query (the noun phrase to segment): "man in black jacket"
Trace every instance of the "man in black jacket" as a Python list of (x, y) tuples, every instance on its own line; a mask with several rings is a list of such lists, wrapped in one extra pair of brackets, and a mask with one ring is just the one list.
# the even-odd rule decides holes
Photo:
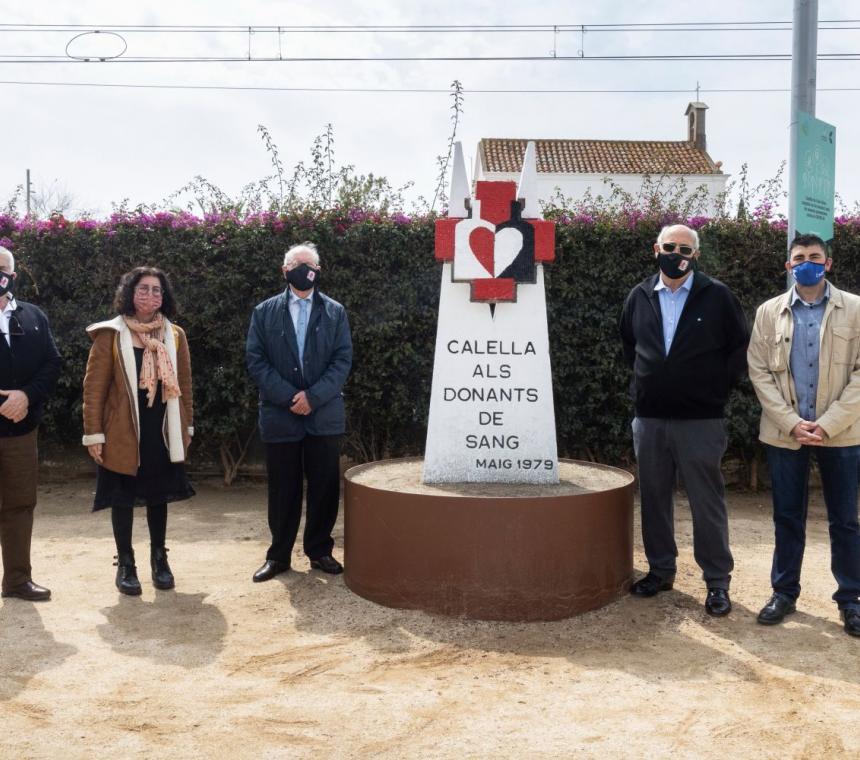
[(15, 299), (12, 294), (15, 276), (13, 256), (7, 249), (0, 247), (0, 339), (0, 542), (3, 564), (2, 597), (18, 597), (30, 601), (44, 601), (50, 599), (50, 590), (32, 582), (30, 552), (38, 473), (37, 430), (45, 402), (54, 389), (61, 370), (61, 359), (53, 339), (46, 316), (38, 307)]
[(730, 549), (721, 462), (728, 441), (724, 410), (731, 389), (745, 371), (748, 326), (739, 302), (724, 284), (694, 270), (699, 253), (698, 233), (683, 225), (673, 225), (662, 229), (654, 249), (660, 272), (636, 286), (627, 297), (619, 326), (626, 360), (633, 370), (631, 389), (635, 410), (633, 429), (634, 448), (639, 467), (643, 542), (650, 571), (632, 586), (631, 593), (645, 598), (672, 588), (676, 569), (677, 548), (674, 540), (673, 489), (678, 473), (687, 491), (693, 519), (694, 556), (702, 570), (708, 591), (704, 607), (710, 615), (721, 616), (731, 612), (729, 589), (733, 560)]

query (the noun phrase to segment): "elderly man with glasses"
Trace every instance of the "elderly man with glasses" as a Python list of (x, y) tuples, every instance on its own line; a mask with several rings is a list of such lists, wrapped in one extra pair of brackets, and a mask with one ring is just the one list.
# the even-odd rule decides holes
[(14, 299), (13, 290), (16, 275), (14, 257), (7, 249), (0, 247), (0, 328), (3, 334), (0, 340), (0, 544), (3, 564), (2, 597), (14, 597), (30, 601), (44, 601), (50, 598), (50, 590), (34, 583), (31, 575), (30, 552), (38, 473), (37, 430), (45, 402), (54, 389), (61, 370), (61, 359), (53, 339), (46, 315), (37, 306)]
[(631, 394), (634, 402), (633, 441), (639, 468), (643, 543), (650, 571), (630, 588), (633, 595), (646, 598), (673, 588), (677, 555), (673, 519), (673, 491), (678, 475), (686, 490), (693, 519), (694, 556), (701, 569), (708, 590), (704, 610), (713, 617), (727, 615), (731, 610), (729, 591), (733, 560), (730, 548), (721, 461), (727, 445), (727, 429), (723, 411), (731, 389), (745, 371), (749, 328), (739, 302), (726, 285), (695, 270), (700, 251), (697, 231), (680, 224), (662, 228), (653, 250), (660, 271), (633, 288), (624, 305), (620, 326), (625, 359), (632, 369)]

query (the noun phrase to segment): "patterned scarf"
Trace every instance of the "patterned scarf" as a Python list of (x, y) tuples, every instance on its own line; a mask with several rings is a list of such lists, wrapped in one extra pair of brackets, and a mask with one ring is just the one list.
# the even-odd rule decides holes
[(164, 318), (159, 311), (150, 323), (142, 323), (133, 317), (124, 316), (125, 322), (129, 329), (138, 335), (145, 348), (138, 387), (147, 391), (148, 408), (153, 406), (158, 381), (162, 381), (162, 401), (180, 397), (181, 394), (176, 375), (164, 342)]

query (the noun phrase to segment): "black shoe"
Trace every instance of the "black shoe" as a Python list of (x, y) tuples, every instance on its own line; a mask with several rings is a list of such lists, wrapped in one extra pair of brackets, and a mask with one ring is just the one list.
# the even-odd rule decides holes
[(168, 562), (167, 553), (169, 550), (164, 547), (151, 547), (151, 567), (153, 584), (157, 589), (164, 590), (175, 588), (175, 580)]
[(310, 560), (310, 565), (312, 569), (320, 570), (326, 573), (335, 575), (343, 573), (343, 566), (335, 559), (330, 555), (325, 555), (318, 558)]
[(48, 601), (51, 596), (51, 590), (29, 581), (23, 583), (2, 592), (2, 597), (7, 598), (17, 598), (29, 601)]
[(757, 622), (763, 625), (774, 625), (782, 622), (787, 615), (796, 611), (796, 605), (794, 600), (787, 596), (779, 593), (774, 593), (765, 605), (760, 611), (757, 617)]
[(840, 609), (840, 616), (844, 623), (844, 628), (845, 632), (852, 636), (860, 637), (860, 610), (854, 608)]
[(705, 609), (707, 613), (712, 616), (719, 617), (727, 615), (731, 612), (732, 606), (729, 595), (728, 590), (720, 588), (709, 588), (705, 602)]
[(673, 586), (673, 579), (663, 579), (650, 572), (645, 576), (637, 581), (631, 586), (630, 593), (635, 596), (644, 597), (651, 597), (662, 591), (672, 590)]
[(290, 570), (290, 564), (274, 560), (266, 560), (260, 568), (253, 574), (253, 582), (262, 582), (267, 581), (282, 573), (286, 572)]
[(134, 552), (129, 553), (121, 553), (116, 557), (117, 562), (113, 563), (117, 566), (116, 580), (115, 581), (117, 589), (123, 594), (133, 596), (140, 595), (142, 591), (140, 583), (138, 579), (134, 562)]

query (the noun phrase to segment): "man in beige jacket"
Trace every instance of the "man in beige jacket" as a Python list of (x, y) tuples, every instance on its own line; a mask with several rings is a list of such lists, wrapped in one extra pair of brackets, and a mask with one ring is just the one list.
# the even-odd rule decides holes
[(772, 485), (775, 532), (775, 545), (771, 575), (773, 594), (757, 616), (759, 624), (774, 625), (793, 612), (800, 589), (800, 575), (805, 542), (810, 457), (817, 457), (830, 529), (832, 568), (838, 587), (832, 598), (837, 602), (846, 633), (860, 637), (860, 527), (858, 523), (858, 479), (860, 475), (860, 297), (836, 288), (824, 278), (833, 264), (823, 240), (812, 234), (795, 238), (785, 268), (794, 275), (794, 287), (758, 307), (748, 353), (749, 374), (762, 407), (760, 439), (766, 446)]

